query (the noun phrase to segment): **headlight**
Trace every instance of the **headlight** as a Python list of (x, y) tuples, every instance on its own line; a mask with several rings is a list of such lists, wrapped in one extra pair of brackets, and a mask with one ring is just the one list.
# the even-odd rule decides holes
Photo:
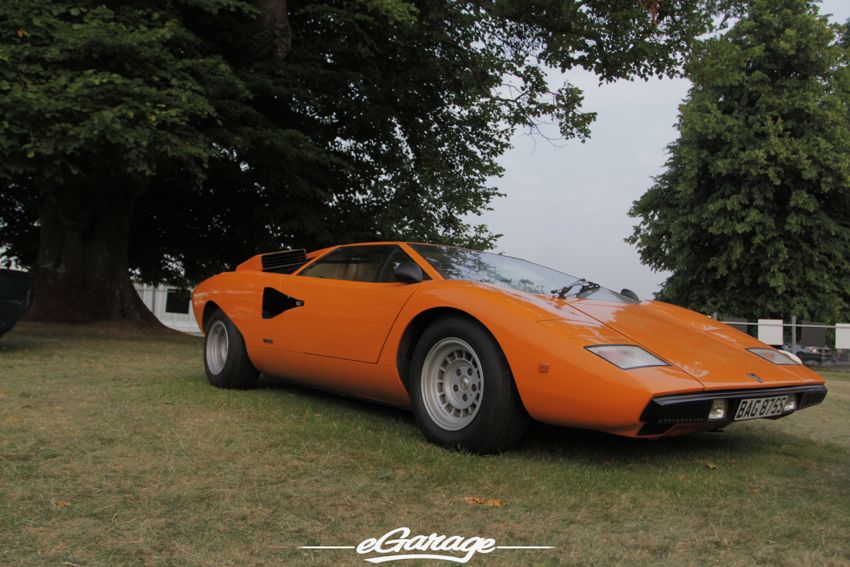
[(633, 345), (597, 345), (585, 347), (586, 349), (618, 367), (625, 370), (643, 367), (660, 366), (668, 366), (666, 362), (648, 352), (639, 346)]
[(778, 365), (794, 365), (799, 364), (786, 354), (778, 350), (771, 348), (749, 348), (747, 350), (765, 360)]

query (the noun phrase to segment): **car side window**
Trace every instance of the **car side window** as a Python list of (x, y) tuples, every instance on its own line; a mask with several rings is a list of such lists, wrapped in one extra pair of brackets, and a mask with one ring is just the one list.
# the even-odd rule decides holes
[[(388, 283), (395, 282), (395, 270), (402, 262), (411, 262), (415, 263), (409, 255), (404, 252), (401, 248), (395, 246), (395, 250), (391, 254), (381, 271), (378, 281), (384, 283)], [(429, 279), (427, 274), (423, 274), (425, 279)]]
[(299, 275), (304, 276), (340, 280), (366, 282), (377, 282), (382, 274), (382, 269), (390, 256), (399, 247), (392, 245), (371, 245), (367, 246), (353, 246), (339, 248), (304, 269)]

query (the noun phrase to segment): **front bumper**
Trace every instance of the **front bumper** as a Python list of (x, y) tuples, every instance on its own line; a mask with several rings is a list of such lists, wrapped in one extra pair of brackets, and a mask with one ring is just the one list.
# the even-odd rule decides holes
[(638, 433), (639, 436), (662, 435), (677, 425), (712, 426), (719, 428), (731, 423), (733, 419), (717, 420), (707, 420), (713, 400), (726, 399), (729, 407), (728, 416), (734, 416), (742, 399), (789, 395), (797, 396), (797, 408), (771, 418), (776, 419), (822, 402), (828, 392), (824, 385), (806, 385), (789, 387), (703, 392), (695, 394), (682, 394), (657, 397), (652, 399), (642, 413), (640, 419), (644, 424)]

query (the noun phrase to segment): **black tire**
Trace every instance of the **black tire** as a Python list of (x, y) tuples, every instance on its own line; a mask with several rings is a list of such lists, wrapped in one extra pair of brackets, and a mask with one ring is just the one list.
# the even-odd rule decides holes
[[(255, 387), (258, 381), (259, 374), (248, 357), (243, 337), (236, 327), (222, 311), (217, 309), (209, 316), (205, 326), (204, 357), (204, 365), (207, 378), (210, 384), (216, 387), (231, 389), (249, 389)], [(227, 343), (224, 354), (211, 361), (211, 352), (220, 338), (222, 331), (225, 335)]]
[[(485, 328), (473, 320), (460, 316), (447, 316), (434, 321), (422, 334), (415, 349), (410, 370), (409, 389), (416, 421), (425, 436), (429, 441), (448, 448), (464, 450), (481, 454), (501, 452), (516, 446), (526, 432), (530, 420), (521, 401), (507, 362), (498, 344)], [(480, 366), (481, 399), (478, 409), (471, 417), (471, 421), (458, 430), (450, 430), (442, 426), (429, 414), (423, 390), (423, 367), (430, 352), (435, 348), (435, 353), (439, 352), (440, 345), (458, 339), (472, 348)], [(426, 377), (424, 381), (434, 383)]]

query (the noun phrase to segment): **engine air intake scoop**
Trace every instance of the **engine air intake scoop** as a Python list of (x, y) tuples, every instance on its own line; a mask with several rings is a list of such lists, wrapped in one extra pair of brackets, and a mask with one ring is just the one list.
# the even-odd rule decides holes
[(293, 249), (288, 250), (263, 254), (261, 256), (262, 270), (265, 272), (272, 272), (276, 273), (289, 274), (295, 271), (307, 262), (306, 249)]

